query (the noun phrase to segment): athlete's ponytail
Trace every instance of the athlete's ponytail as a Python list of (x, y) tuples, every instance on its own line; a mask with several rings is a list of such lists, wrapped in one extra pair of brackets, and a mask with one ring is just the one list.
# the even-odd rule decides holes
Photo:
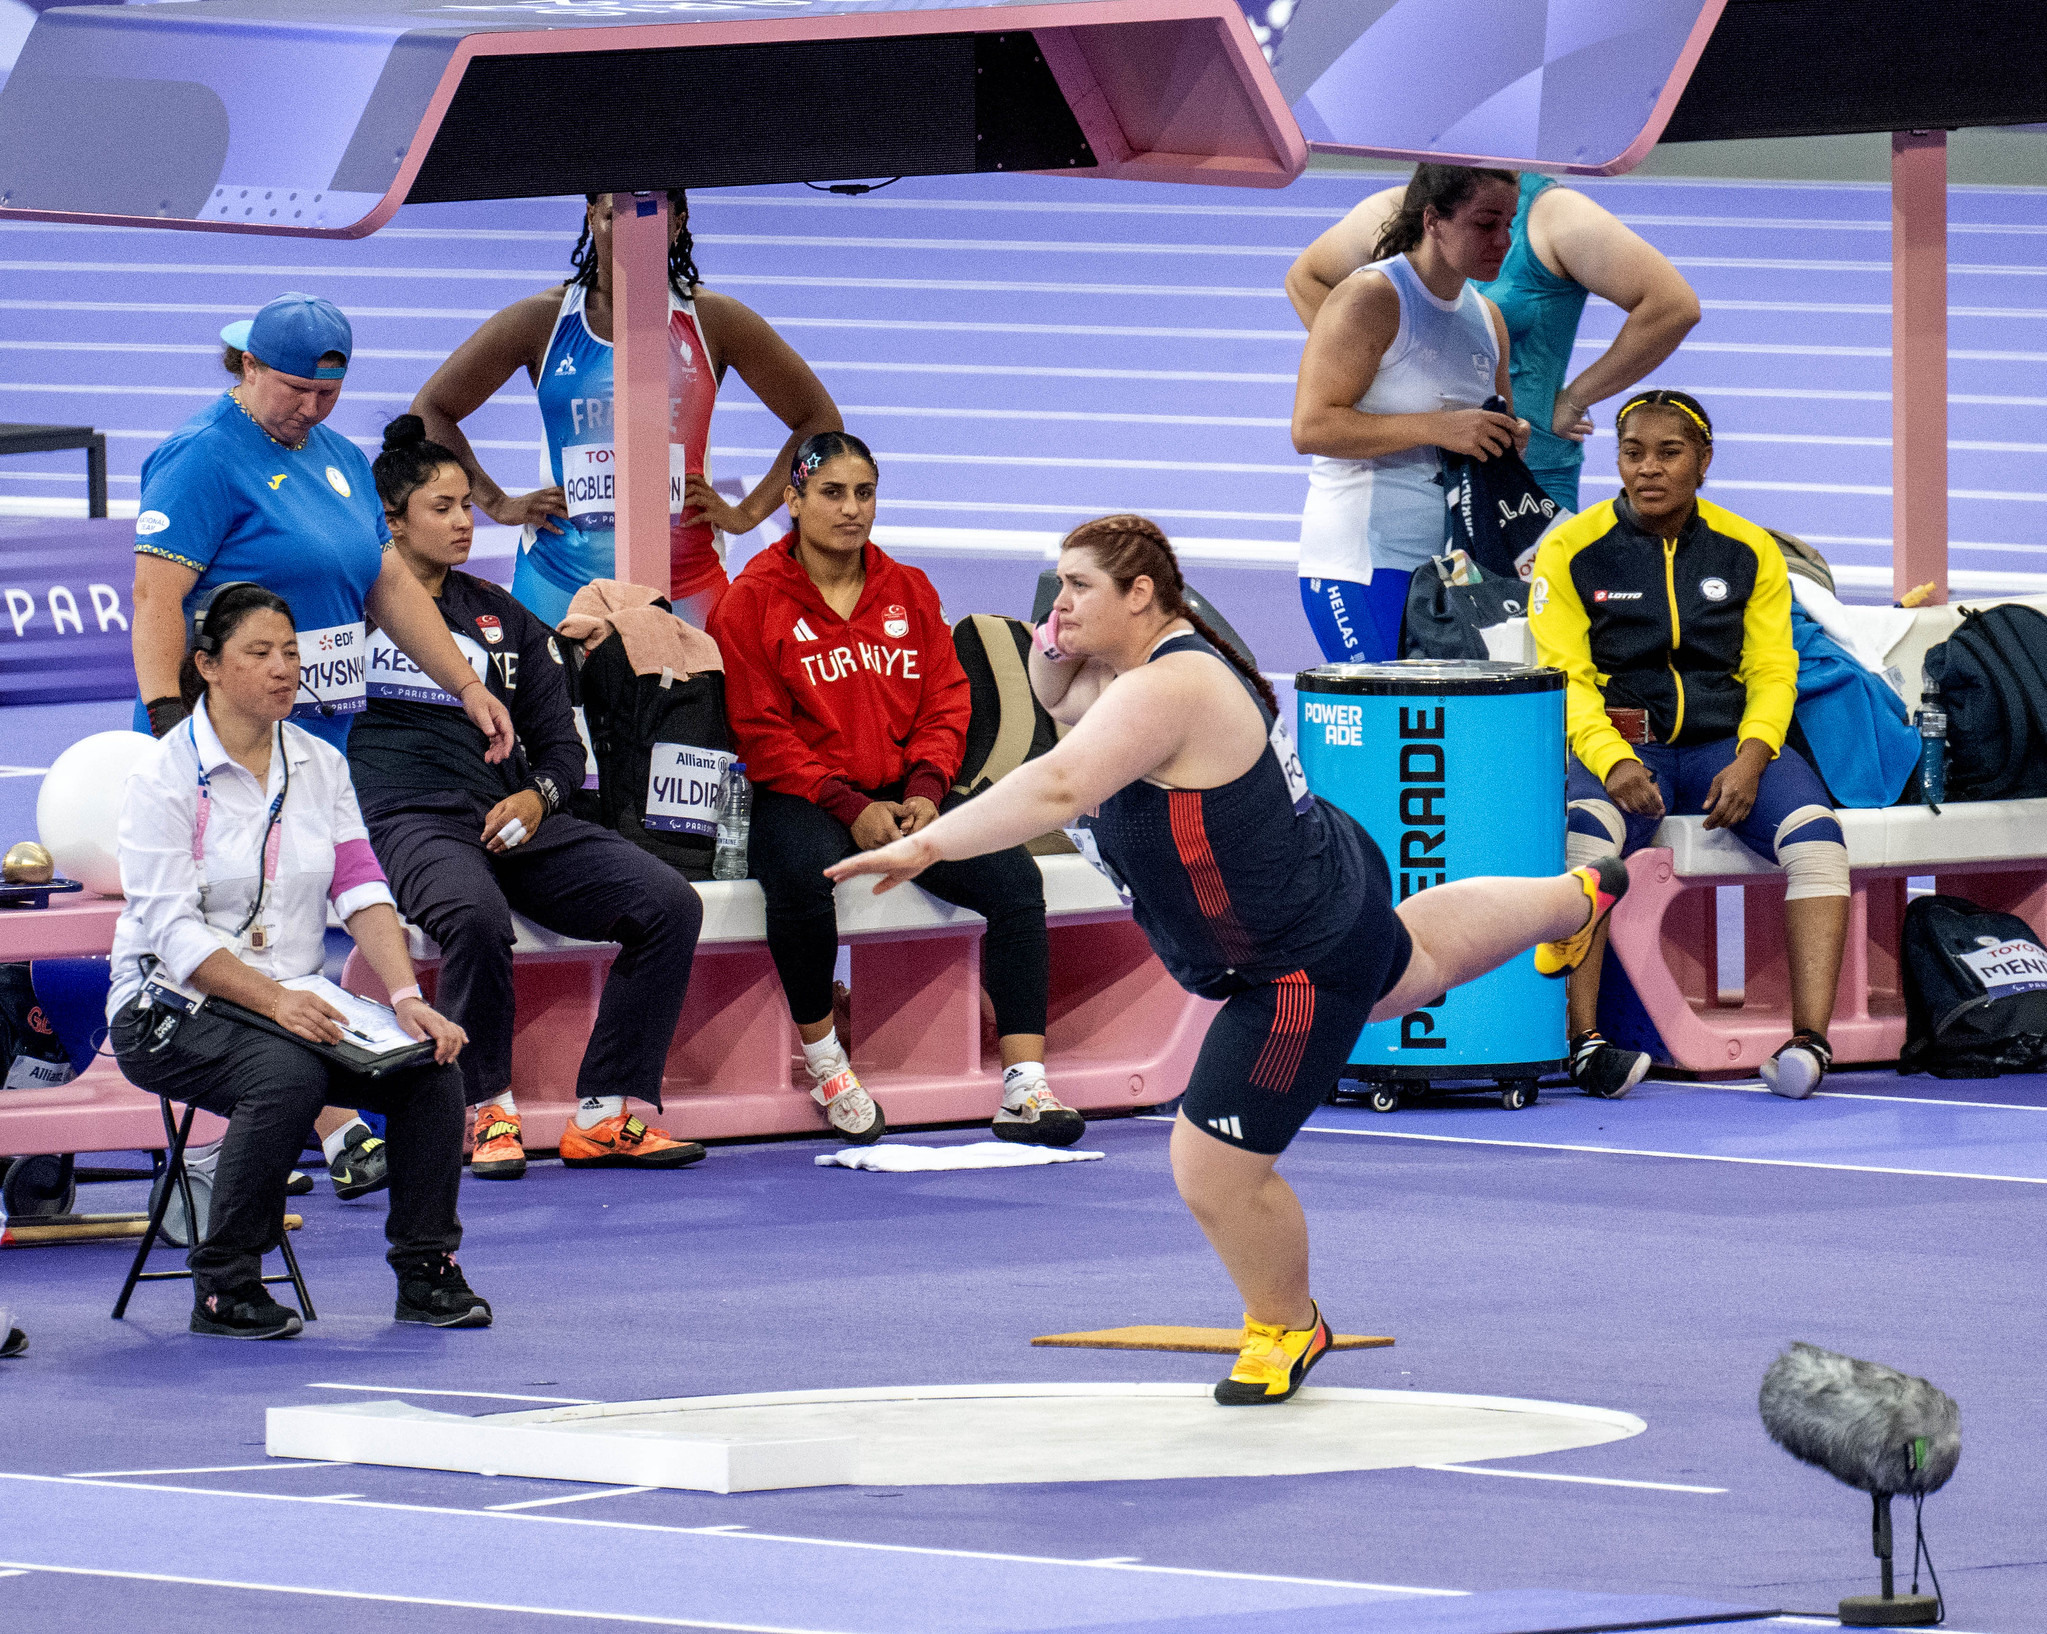
[(402, 517), (413, 493), (431, 481), (442, 467), (462, 463), (452, 451), (428, 439), (422, 418), (407, 413), (386, 424), (382, 451), (372, 463), (373, 477), (387, 517)]
[[(669, 276), (672, 289), (686, 299), (691, 298), (701, 280), (693, 259), (693, 238), (690, 230), (686, 192), (681, 189), (670, 189), (665, 193), (680, 228), (669, 249)], [(598, 260), (586, 212), (582, 229), (571, 256), (572, 276), (569, 283), (594, 288), (598, 267)], [(595, 204), (600, 194), (585, 193), (586, 204)]]
[(1439, 217), (1449, 218), (1470, 199), (1484, 179), (1498, 180), (1518, 187), (1519, 174), (1511, 170), (1428, 164), (1418, 165), (1406, 189), (1399, 210), (1385, 226), (1371, 255), (1375, 262), (1414, 250), (1424, 241), (1424, 212), (1433, 208)]
[(1162, 528), (1147, 518), (1132, 513), (1103, 517), (1081, 524), (1063, 539), (1060, 550), (1087, 549), (1103, 572), (1126, 594), (1139, 576), (1151, 579), (1155, 603), (1168, 618), (1186, 620), (1221, 656), (1245, 677), (1276, 718), (1280, 711), (1275, 693), (1262, 674), (1191, 607), (1178, 560)]

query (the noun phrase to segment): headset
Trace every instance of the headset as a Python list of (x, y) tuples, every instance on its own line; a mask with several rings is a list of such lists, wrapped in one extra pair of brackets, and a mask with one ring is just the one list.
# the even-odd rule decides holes
[[(213, 607), (230, 592), (246, 589), (268, 592), (267, 588), (253, 581), (231, 581), (214, 588), (194, 611), (191, 620), (190, 646), (193, 651), (219, 658), (222, 642), (221, 637), (207, 635), (206, 624)], [(331, 702), (321, 701), (301, 675), (300, 690), (312, 694), (319, 713), (331, 719), (337, 710)]]

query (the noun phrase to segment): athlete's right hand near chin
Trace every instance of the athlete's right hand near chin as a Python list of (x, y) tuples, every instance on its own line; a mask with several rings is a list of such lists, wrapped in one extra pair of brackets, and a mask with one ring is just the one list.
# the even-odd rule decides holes
[(501, 494), (494, 504), (478, 500), (478, 505), (493, 522), (507, 526), (533, 526), (547, 532), (558, 533), (563, 531), (555, 519), (566, 520), (568, 515), (564, 490), (556, 484), (521, 495)]

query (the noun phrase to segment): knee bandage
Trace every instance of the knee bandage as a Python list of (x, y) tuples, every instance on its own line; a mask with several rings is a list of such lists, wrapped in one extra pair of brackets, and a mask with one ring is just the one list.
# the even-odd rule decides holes
[(1832, 811), (1816, 804), (1796, 808), (1779, 824), (1774, 842), (1775, 856), (1787, 875), (1786, 901), (1826, 897), (1844, 897), (1850, 894), (1850, 873), (1848, 856), (1840, 823)]
[(1626, 832), (1624, 821), (1617, 807), (1605, 800), (1590, 799), (1570, 802), (1567, 809), (1566, 866), (1573, 869), (1605, 858), (1619, 855)]

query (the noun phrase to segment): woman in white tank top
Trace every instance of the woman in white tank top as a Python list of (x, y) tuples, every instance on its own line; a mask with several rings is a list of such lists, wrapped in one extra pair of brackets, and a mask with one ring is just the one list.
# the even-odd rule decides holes
[(1478, 406), (1495, 394), (1512, 404), (1506, 327), (1495, 305), (1470, 285), (1496, 276), (1509, 247), (1519, 179), (1513, 171), (1419, 166), (1370, 263), (1336, 286), (1317, 315), (1300, 366), (1292, 426), (1295, 449), (1314, 456), (1301, 529), (1300, 575), (1304, 607), (1326, 658), (1335, 661), (1394, 657), (1410, 572), (1443, 548), (1448, 510), (1438, 476), (1438, 448), (1481, 458), (1526, 446), (1528, 423)]

